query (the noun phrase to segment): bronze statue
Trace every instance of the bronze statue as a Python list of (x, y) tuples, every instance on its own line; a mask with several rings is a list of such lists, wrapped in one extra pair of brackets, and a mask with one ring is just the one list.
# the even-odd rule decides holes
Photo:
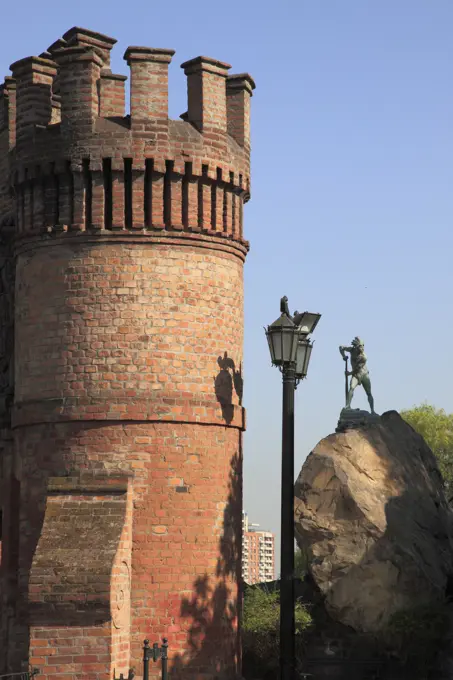
[[(367, 363), (367, 358), (364, 349), (364, 343), (360, 338), (356, 337), (352, 340), (350, 347), (344, 346), (340, 346), (339, 350), (345, 362), (346, 390), (346, 408), (350, 409), (354, 391), (358, 385), (362, 385), (366, 393), (372, 414), (375, 414), (374, 405), (374, 401), (371, 390), (371, 383)], [(346, 352), (350, 354), (351, 360), (351, 371), (347, 371), (347, 365), (348, 359)], [(352, 376), (349, 387), (348, 386), (348, 376)]]

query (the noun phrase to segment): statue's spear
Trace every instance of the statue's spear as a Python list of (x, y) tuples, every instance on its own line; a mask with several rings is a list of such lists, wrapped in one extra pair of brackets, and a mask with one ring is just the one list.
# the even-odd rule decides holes
[(347, 405), (349, 388), (348, 385), (348, 357), (343, 346), (340, 346), (340, 352), (345, 363), (345, 408)]
[(344, 354), (345, 368), (345, 406), (347, 405), (348, 395), (349, 390), (348, 381), (348, 356)]

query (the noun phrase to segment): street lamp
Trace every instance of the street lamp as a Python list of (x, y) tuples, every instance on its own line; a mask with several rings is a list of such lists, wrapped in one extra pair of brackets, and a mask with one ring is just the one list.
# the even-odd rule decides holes
[(293, 680), (295, 667), (295, 623), (294, 600), (294, 393), (297, 386), (306, 376), (313, 345), (308, 338), (315, 328), (321, 315), (307, 312), (290, 315), (287, 297), (282, 297), (281, 302), (281, 316), (265, 330), (269, 346), (272, 364), (278, 367), (282, 373), (283, 383), (282, 449), (281, 532), (281, 570), (280, 593), (280, 660), (281, 680)]

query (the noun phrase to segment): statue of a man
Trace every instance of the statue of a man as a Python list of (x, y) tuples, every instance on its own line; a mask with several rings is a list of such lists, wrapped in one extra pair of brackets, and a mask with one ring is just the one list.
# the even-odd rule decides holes
[(347, 361), (346, 351), (351, 355), (351, 366), (352, 370), (346, 372), (346, 376), (352, 376), (349, 389), (347, 393), (346, 408), (350, 408), (351, 403), (355, 389), (358, 385), (362, 385), (366, 393), (372, 414), (374, 414), (374, 401), (371, 390), (371, 383), (367, 363), (367, 358), (364, 349), (364, 343), (360, 338), (356, 337), (352, 340), (350, 347), (344, 346), (340, 346), (339, 350), (345, 362)]

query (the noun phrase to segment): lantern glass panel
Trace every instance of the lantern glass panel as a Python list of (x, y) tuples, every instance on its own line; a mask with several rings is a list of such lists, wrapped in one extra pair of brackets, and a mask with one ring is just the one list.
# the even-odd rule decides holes
[(272, 363), (275, 363), (275, 359), (274, 340), (274, 334), (273, 334), (267, 330), (266, 331), (266, 336), (269, 348)]
[(281, 365), (282, 361), (283, 350), (282, 345), (282, 333), (280, 328), (276, 329), (276, 328), (270, 332), (272, 347), (272, 357), (273, 363), (277, 365)]
[(266, 332), (272, 363), (279, 366), (296, 361), (297, 345), (297, 340), (299, 336), (299, 330), (288, 316), (284, 313), (276, 321), (267, 328)]
[(285, 331), (282, 335), (283, 343), (283, 363), (292, 363), (296, 362), (298, 333), (296, 327), (292, 329), (285, 329)]
[(300, 339), (298, 343), (297, 350), (296, 375), (297, 379), (303, 379), (306, 377), (307, 373), (313, 345), (306, 339)]

